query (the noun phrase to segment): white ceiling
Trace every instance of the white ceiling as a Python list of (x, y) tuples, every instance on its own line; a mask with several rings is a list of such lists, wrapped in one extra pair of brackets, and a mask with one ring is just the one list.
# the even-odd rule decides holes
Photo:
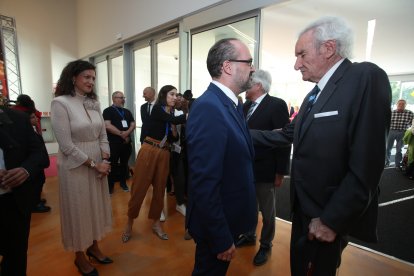
[[(414, 24), (414, 0), (346, 0), (293, 0), (281, 4), (272, 6), (264, 9), (262, 51), (275, 57), (275, 59), (284, 62), (288, 59), (292, 66), (294, 57), (293, 52), (298, 32), (310, 22), (322, 16), (329, 15), (339, 16), (347, 20), (353, 29), (355, 34), (354, 61), (366, 61), (365, 53), (367, 34), (367, 22), (372, 19), (376, 19), (376, 26), (372, 50), (371, 60), (386, 70), (389, 75), (414, 73), (414, 56), (413, 52), (414, 38), (413, 34)], [(270, 59), (263, 59), (264, 63)]]

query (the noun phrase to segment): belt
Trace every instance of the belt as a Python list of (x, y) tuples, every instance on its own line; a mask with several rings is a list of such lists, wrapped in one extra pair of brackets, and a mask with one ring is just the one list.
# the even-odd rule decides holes
[(145, 138), (144, 143), (146, 143), (158, 148), (167, 150), (171, 150), (171, 145), (168, 144), (163, 146), (162, 148), (159, 144), (160, 143), (151, 142), (153, 141), (147, 140)]

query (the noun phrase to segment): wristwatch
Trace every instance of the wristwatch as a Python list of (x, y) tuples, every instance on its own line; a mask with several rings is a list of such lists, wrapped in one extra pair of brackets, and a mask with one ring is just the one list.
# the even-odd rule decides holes
[(92, 159), (89, 165), (90, 168), (95, 168), (96, 166), (96, 164)]

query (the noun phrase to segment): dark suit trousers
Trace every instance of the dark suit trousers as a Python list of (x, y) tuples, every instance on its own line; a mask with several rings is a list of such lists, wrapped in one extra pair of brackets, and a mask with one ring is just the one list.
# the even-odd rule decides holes
[(108, 182), (110, 190), (112, 190), (115, 182), (119, 181), (123, 184), (125, 184), (128, 173), (128, 161), (132, 151), (131, 143), (122, 144), (118, 143), (110, 143), (110, 160), (112, 168), (111, 172), (108, 176)]
[[(298, 276), (311, 275), (316, 276), (320, 275), (323, 276), (336, 275), (336, 271), (340, 264), (342, 251), (346, 247), (347, 243), (346, 239), (343, 237), (337, 236), (335, 240), (331, 243), (312, 241), (307, 240), (308, 228), (311, 218), (310, 218), (303, 214), (299, 207), (295, 207), (293, 215), (290, 250), (291, 274), (293, 276)], [(309, 261), (312, 263), (312, 273), (308, 274)]]
[(260, 246), (266, 248), (272, 247), (272, 242), (275, 235), (275, 218), (276, 214), (275, 205), (275, 188), (274, 183), (267, 182), (269, 183), (256, 183), (255, 188), (256, 186), (256, 196), (259, 208), (257, 209), (261, 211), (263, 223), (260, 239)]
[(179, 205), (187, 203), (186, 202), (187, 186), (187, 179), (185, 163), (184, 157), (183, 153), (179, 153), (172, 151), (171, 154), (171, 172), (174, 182), (174, 191), (176, 199), (177, 204)]
[(0, 195), (0, 253), (3, 257), (1, 264), (1, 275), (4, 276), (11, 275), (15, 276), (26, 275), (28, 242), (30, 226), (31, 213), (29, 212), (25, 214), (20, 211), (12, 194), (6, 194), (4, 195)]
[(192, 274), (193, 276), (200, 275), (211, 276), (209, 275), (219, 276), (226, 275), (230, 262), (222, 261), (217, 259), (217, 254), (212, 253), (206, 240), (197, 238), (193, 235), (194, 240), (196, 243), (195, 261), (194, 268)]

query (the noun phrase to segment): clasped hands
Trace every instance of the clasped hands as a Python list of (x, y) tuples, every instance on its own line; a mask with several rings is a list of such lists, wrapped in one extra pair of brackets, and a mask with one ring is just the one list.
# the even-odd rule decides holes
[(308, 227), (309, 228), (308, 237), (309, 240), (313, 240), (315, 239), (322, 242), (332, 242), (334, 241), (336, 237), (336, 233), (322, 222), (319, 218), (313, 218), (310, 223)]
[(16, 168), (14, 168), (9, 170), (1, 169), (0, 172), (0, 187), (7, 190), (20, 186), (29, 176), (27, 172), (24, 168), (20, 167)]
[(110, 162), (104, 161), (100, 163), (97, 163), (95, 168), (99, 174), (98, 175), (99, 178), (103, 178), (101, 177), (106, 176), (111, 172), (111, 167)]

